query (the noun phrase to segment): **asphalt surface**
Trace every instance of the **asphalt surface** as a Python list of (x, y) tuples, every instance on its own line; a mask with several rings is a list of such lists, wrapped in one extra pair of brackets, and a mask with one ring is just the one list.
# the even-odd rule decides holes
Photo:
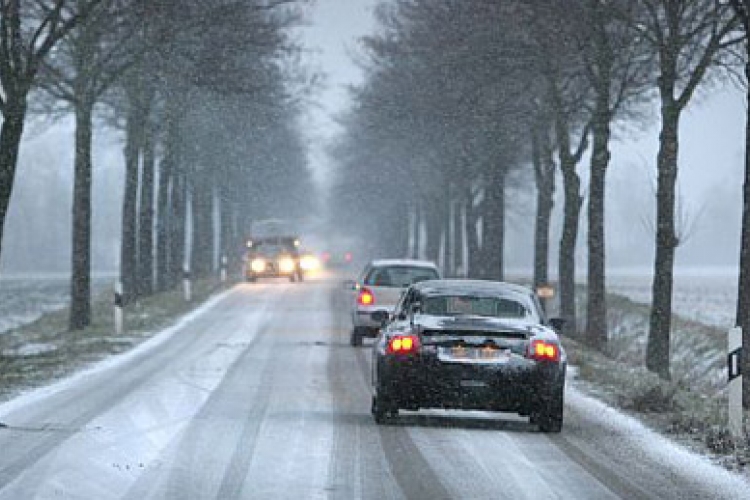
[(566, 400), (564, 432), (556, 436), (541, 433), (525, 419), (509, 414), (434, 411), (404, 412), (391, 425), (377, 426), (369, 414), (369, 341), (361, 349), (348, 346), (349, 324), (342, 302), (342, 288), (334, 279), (293, 284), (281, 281), (239, 285), (203, 311), (134, 353), (40, 395), (6, 407), (0, 416), (0, 499), (67, 498), (94, 499), (238, 499), (386, 499), (390, 498), (465, 499), (750, 498), (750, 484), (699, 461), (699, 467), (654, 446), (574, 393)]

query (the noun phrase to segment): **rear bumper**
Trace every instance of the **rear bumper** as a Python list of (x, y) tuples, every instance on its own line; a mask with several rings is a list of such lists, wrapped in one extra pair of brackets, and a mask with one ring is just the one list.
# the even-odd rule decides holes
[(289, 277), (297, 274), (298, 271), (287, 272), (275, 271), (266, 271), (259, 273), (253, 272), (248, 270), (245, 274), (247, 278), (275, 277)]
[(377, 391), (398, 407), (408, 409), (433, 408), (501, 411), (508, 411), (526, 415), (547, 402), (552, 395), (559, 393), (564, 386), (565, 364), (541, 363), (524, 359), (497, 366), (443, 363), (436, 360), (404, 359), (391, 356), (378, 356), (378, 374)]
[(289, 277), (297, 275), (302, 274), (302, 270), (298, 267), (290, 271), (283, 271), (278, 268), (278, 266), (268, 266), (264, 271), (260, 272), (254, 271), (248, 267), (244, 271), (245, 277), (248, 279), (252, 279), (268, 277), (268, 278), (277, 277)]
[(374, 311), (383, 310), (382, 306), (381, 308), (364, 309), (356, 309), (352, 314), (352, 322), (354, 327), (357, 327), (371, 331), (371, 336), (376, 336), (381, 324), (373, 320), (371, 316)]

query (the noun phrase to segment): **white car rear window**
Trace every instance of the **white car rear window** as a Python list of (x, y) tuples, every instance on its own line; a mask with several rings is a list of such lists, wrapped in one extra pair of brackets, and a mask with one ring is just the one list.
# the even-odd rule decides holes
[(427, 280), (438, 279), (439, 277), (438, 273), (433, 269), (423, 267), (405, 266), (391, 266), (387, 267), (380, 267), (372, 269), (365, 278), (364, 285), (387, 287), (405, 287), (418, 282)]

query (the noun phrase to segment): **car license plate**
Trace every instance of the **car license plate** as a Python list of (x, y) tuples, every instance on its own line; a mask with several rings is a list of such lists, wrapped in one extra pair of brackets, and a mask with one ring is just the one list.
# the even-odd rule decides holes
[(474, 347), (455, 346), (441, 348), (438, 352), (438, 359), (442, 361), (484, 364), (495, 364), (508, 362), (510, 358), (510, 354), (508, 350), (488, 347)]

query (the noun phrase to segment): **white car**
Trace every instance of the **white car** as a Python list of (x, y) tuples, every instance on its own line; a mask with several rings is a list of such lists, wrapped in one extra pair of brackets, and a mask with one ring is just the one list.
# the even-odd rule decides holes
[[(399, 301), (404, 290), (412, 284), (422, 281), (440, 279), (440, 272), (434, 263), (428, 261), (401, 259), (382, 259), (372, 261), (366, 265), (356, 282), (348, 282), (347, 286), (350, 294), (352, 327), (350, 342), (352, 346), (360, 346), (364, 337), (375, 337), (382, 324), (382, 320), (377, 316), (385, 313), (390, 314)], [(373, 318), (373, 313), (377, 313)]]

